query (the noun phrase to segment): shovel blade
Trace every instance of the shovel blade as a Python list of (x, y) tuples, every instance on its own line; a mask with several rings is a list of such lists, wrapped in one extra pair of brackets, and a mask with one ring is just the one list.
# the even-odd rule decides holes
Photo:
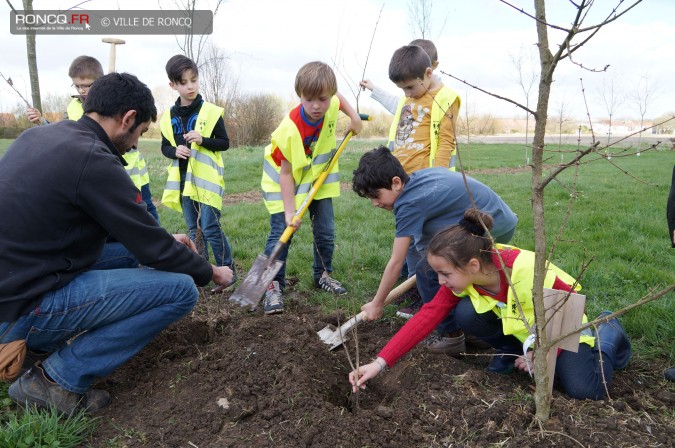
[(319, 331), (317, 333), (322, 341), (326, 344), (330, 345), (329, 351), (331, 351), (337, 348), (349, 339), (346, 334), (341, 334), (339, 329), (332, 325), (327, 325), (326, 327)]
[(270, 261), (269, 257), (263, 254), (259, 254), (243, 281), (230, 297), (230, 300), (238, 304), (243, 307), (247, 306), (252, 310), (256, 308), (267, 288), (274, 278), (276, 274), (282, 266), (283, 262), (276, 260)]

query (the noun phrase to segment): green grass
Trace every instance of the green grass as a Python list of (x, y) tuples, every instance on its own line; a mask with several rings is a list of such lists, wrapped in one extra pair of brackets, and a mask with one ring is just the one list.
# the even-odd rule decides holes
[[(581, 282), (587, 298), (587, 312), (592, 317), (605, 309), (615, 310), (637, 301), (641, 297), (675, 283), (675, 252), (668, 242), (665, 209), (673, 163), (673, 152), (664, 150), (647, 151), (638, 156), (611, 158), (622, 170), (602, 161), (584, 165), (579, 168), (573, 211), (552, 258), (553, 262), (573, 276), (579, 274), (582, 264), (592, 261)], [(349, 189), (334, 201), (336, 219), (335, 276), (346, 284), (350, 292), (347, 299), (338, 299), (314, 289), (312, 283), (312, 239), (308, 218), (295, 236), (288, 260), (287, 275), (300, 280), (293, 288), (314, 303), (332, 307), (338, 306), (353, 312), (372, 297), (377, 288), (381, 273), (389, 257), (393, 238), (393, 214), (372, 207), (367, 199), (360, 198)], [(523, 169), (523, 145), (490, 145), (472, 144), (470, 148), (461, 148), (464, 165), (470, 160), (472, 170), (513, 168), (515, 172), (478, 173), (474, 176), (494, 189), (519, 216), (519, 223), (511, 244), (533, 250), (533, 230), (530, 201), (531, 177), (528, 169)], [(647, 359), (668, 358), (671, 365), (675, 359), (675, 316), (672, 311), (674, 293), (633, 311), (621, 318), (632, 339), (635, 356)], [(247, 272), (256, 255), (263, 251), (269, 227), (269, 215), (261, 202), (224, 205), (222, 216), (223, 228), (231, 243), (236, 262), (242, 272)], [(226, 171), (226, 194), (259, 191), (263, 147), (231, 148), (224, 155)], [(569, 203), (575, 170), (570, 169), (549, 185), (545, 195), (548, 245), (556, 239)], [(139, 144), (149, 166), (153, 196), (160, 200), (169, 162), (161, 153), (158, 140), (144, 140)], [(361, 154), (383, 142), (352, 140), (340, 159), (341, 181), (349, 182)], [(171, 232), (186, 232), (182, 215), (164, 207), (158, 207), (162, 224)], [(546, 156), (548, 163), (560, 162), (561, 154), (554, 145)], [(0, 387), (0, 415), (7, 412), (6, 391)], [(0, 155), (4, 152), (10, 141), (0, 139)], [(568, 161), (574, 154), (566, 151), (561, 157)], [(575, 146), (565, 146), (565, 150), (574, 151)]]

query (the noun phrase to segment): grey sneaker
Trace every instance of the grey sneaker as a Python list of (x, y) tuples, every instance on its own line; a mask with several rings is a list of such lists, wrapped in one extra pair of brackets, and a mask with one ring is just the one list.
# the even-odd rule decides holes
[(277, 281), (273, 281), (269, 286), (265, 294), (263, 301), (263, 305), (264, 313), (268, 315), (273, 314), (284, 313), (284, 302), (282, 293), (280, 289), (279, 283)]
[(40, 361), (26, 373), (9, 386), (8, 393), (9, 397), (19, 405), (34, 405), (41, 408), (53, 407), (63, 414), (69, 416), (82, 410), (89, 413), (98, 411), (108, 406), (111, 402), (110, 394), (104, 390), (91, 389), (85, 394), (79, 394), (66, 390), (56, 383), (47, 379)]
[(325, 291), (338, 295), (342, 295), (347, 293), (347, 291), (340, 282), (336, 280), (329, 276), (325, 276), (320, 278), (315, 284), (316, 287)]
[(444, 336), (435, 331), (424, 341), (426, 348), (433, 353), (442, 354), (447, 354), (453, 356), (458, 356), (466, 352), (465, 334), (460, 330)]

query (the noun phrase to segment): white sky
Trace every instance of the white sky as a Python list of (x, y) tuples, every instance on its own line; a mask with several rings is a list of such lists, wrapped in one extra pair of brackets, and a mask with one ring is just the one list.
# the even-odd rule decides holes
[[(231, 67), (242, 91), (276, 93), (285, 100), (294, 99), (293, 84), (298, 67), (311, 60), (321, 60), (338, 67), (339, 90), (354, 104), (355, 84), (362, 76), (375, 25), (382, 10), (364, 75), (392, 93), (399, 94), (387, 76), (389, 60), (393, 51), (417, 37), (410, 27), (407, 0), (228, 0), (220, 6), (210, 40), (231, 55)], [(580, 117), (586, 116), (580, 81), (582, 77), (591, 116), (598, 119), (607, 116), (597, 92), (605, 78), (615, 76), (625, 95), (631, 94), (646, 76), (653, 94), (648, 104), (647, 119), (675, 111), (675, 90), (671, 87), (675, 74), (675, 0), (645, 0), (625, 16), (604, 28), (573, 57), (575, 61), (593, 69), (611, 65), (607, 74), (589, 72), (565, 60), (556, 71), (550, 114), (564, 101), (565, 113)], [(433, 10), (436, 17), (430, 36), (439, 50), (440, 69), (497, 94), (526, 102), (512, 58), (525, 55), (524, 75), (529, 76), (529, 52), (538, 62), (534, 21), (497, 0), (435, 0)], [(168, 85), (163, 67), (170, 56), (180, 52), (174, 36), (111, 35), (74, 36), (38, 35), (37, 52), (42, 94), (73, 94), (67, 73), (70, 62), (76, 57), (84, 54), (96, 57), (107, 70), (109, 45), (101, 42), (101, 37), (120, 37), (127, 43), (117, 47), (117, 70), (133, 73), (152, 88)], [(17, 87), (30, 99), (24, 36), (9, 34), (9, 7), (3, 0), (0, 4), (0, 34), (2, 41), (1, 73), (11, 77)], [(471, 112), (510, 117), (523, 115), (514, 106), (491, 98), (443, 75), (443, 82), (458, 91)], [(80, 6), (85, 9), (159, 9), (155, 1), (92, 0)], [(548, 21), (564, 27), (570, 23), (575, 12), (569, 0), (548, 0)], [(596, 0), (586, 25), (597, 23), (599, 17), (608, 15), (618, 0)], [(20, 98), (0, 79), (0, 111), (11, 111)], [(34, 10), (68, 9), (81, 2), (74, 0), (34, 0)], [(627, 99), (615, 115), (639, 117), (639, 108)], [(359, 102), (362, 109), (382, 110), (363, 93)], [(533, 0), (511, 0), (512, 4), (533, 13)], [(549, 36), (553, 51), (561, 40), (560, 33), (551, 32)], [(197, 9), (211, 9), (212, 0), (200, 0)], [(176, 9), (174, 1), (162, 1), (163, 9)], [(21, 8), (21, 0), (10, 0), (17, 10)], [(532, 90), (531, 105), (535, 100), (536, 85)]]

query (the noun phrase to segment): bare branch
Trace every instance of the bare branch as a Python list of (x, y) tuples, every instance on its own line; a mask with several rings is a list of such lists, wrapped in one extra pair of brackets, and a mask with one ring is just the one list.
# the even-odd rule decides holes
[(518, 107), (531, 114), (536, 117), (536, 112), (521, 104), (508, 98), (489, 92), (455, 76), (451, 74), (441, 70), (440, 72), (445, 75), (450, 77), (464, 84), (484, 93), (491, 96), (513, 104)]
[[(363, 68), (361, 79), (365, 79), (365, 74), (367, 67), (369, 59), (377, 29), (382, 13), (385, 4), (383, 3), (378, 15), (373, 31), (371, 39), (366, 57)], [(363, 89), (357, 89), (356, 100), (356, 112), (359, 113), (359, 98), (361, 93)]]
[(508, 6), (533, 19), (536, 21), (541, 23), (551, 28), (561, 30), (567, 32), (571, 31), (570, 30), (562, 27), (551, 24), (545, 21), (540, 20), (535, 16), (527, 12), (523, 8), (519, 8), (504, 0), (498, 0)]

